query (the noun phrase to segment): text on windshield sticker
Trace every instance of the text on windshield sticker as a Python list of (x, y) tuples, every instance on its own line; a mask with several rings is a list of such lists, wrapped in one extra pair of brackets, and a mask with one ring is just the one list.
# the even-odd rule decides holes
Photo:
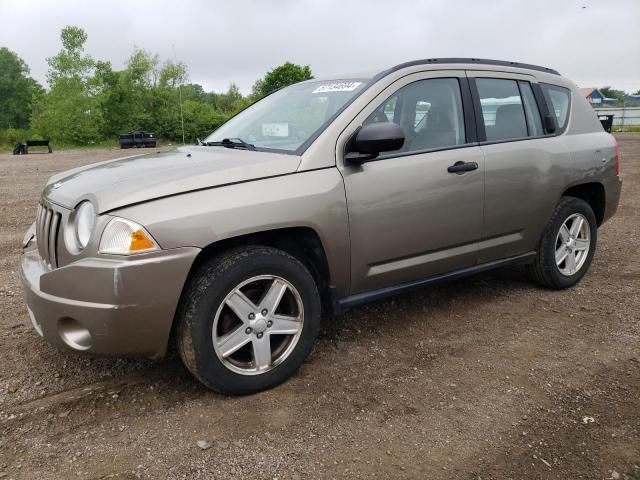
[(347, 82), (335, 82), (318, 86), (312, 93), (341, 92), (352, 91), (359, 87), (363, 83), (361, 82), (345, 81)]
[(289, 137), (289, 127), (287, 123), (263, 123), (262, 126), (262, 135), (265, 137)]

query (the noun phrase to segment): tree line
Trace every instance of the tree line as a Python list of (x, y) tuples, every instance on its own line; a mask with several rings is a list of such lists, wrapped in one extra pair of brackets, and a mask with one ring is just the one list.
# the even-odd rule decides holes
[(180, 105), (183, 110), (185, 137), (189, 143), (204, 137), (233, 115), (262, 97), (283, 86), (313, 78), (310, 67), (297, 65), (288, 62), (270, 71), (255, 82), (250, 95), (244, 96), (233, 82), (226, 92), (206, 92), (200, 84), (190, 83), (187, 66), (181, 62), (169, 60), (161, 61), (159, 56), (136, 46), (128, 59), (124, 70), (114, 70), (110, 62), (94, 59), (84, 51), (87, 33), (79, 27), (67, 26), (60, 31), (61, 49), (55, 56), (47, 59), (48, 68), (46, 89), (31, 77), (28, 65), (15, 53), (5, 47), (0, 48), (0, 144), (7, 146), (28, 138), (48, 139), (59, 145), (91, 145), (115, 139), (117, 134), (132, 130), (152, 131), (160, 138), (170, 141), (182, 140)]
[(605, 86), (598, 89), (602, 95), (606, 98), (613, 99), (614, 101), (613, 106), (619, 107), (624, 106), (640, 106), (640, 99), (636, 98), (640, 96), (640, 89), (632, 95), (630, 95), (624, 91), (613, 88), (609, 86)]

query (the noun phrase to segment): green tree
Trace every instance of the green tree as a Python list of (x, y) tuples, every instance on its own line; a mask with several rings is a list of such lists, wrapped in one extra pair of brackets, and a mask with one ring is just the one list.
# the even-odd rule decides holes
[(138, 47), (134, 47), (134, 51), (127, 60), (126, 72), (127, 80), (136, 87), (145, 88), (149, 88), (157, 85), (159, 73), (159, 56)]
[[(203, 139), (213, 130), (222, 124), (229, 116), (224, 113), (215, 111), (211, 105), (188, 99), (184, 101), (183, 109), (184, 113), (185, 136), (188, 143), (194, 143), (197, 138)], [(177, 138), (181, 138), (181, 130), (174, 132), (173, 136)]]
[(286, 86), (306, 80), (314, 79), (309, 65), (302, 66), (287, 62), (286, 63), (271, 70), (263, 78), (258, 80), (254, 85), (252, 91), (252, 96), (257, 99), (261, 98), (277, 90)]
[(602, 93), (605, 97), (610, 98), (612, 98), (618, 100), (623, 100), (625, 96), (625, 92), (621, 90), (616, 90), (609, 86), (606, 86), (599, 89), (600, 93)]
[(120, 73), (118, 83), (115, 87), (115, 95), (113, 99), (118, 103), (118, 117), (113, 120), (113, 125), (120, 131), (151, 129), (151, 124), (153, 117), (152, 105), (153, 101), (151, 92), (158, 86), (160, 60), (158, 55), (136, 47), (127, 62), (126, 69)]
[(103, 117), (103, 127), (101, 132), (102, 138), (112, 138), (124, 128), (125, 120), (130, 114), (131, 107), (128, 101), (129, 97), (129, 89), (125, 87), (124, 72), (118, 71), (113, 71), (111, 64), (107, 62), (96, 61), (95, 72), (91, 82), (91, 89), (96, 95), (96, 99)]
[(94, 61), (88, 56), (84, 54), (84, 45), (87, 39), (87, 34), (82, 28), (74, 26), (67, 26), (62, 29), (60, 36), (63, 48), (56, 56), (46, 59), (49, 66), (47, 77), (48, 82), (51, 87), (55, 85), (62, 79), (85, 79), (89, 74), (94, 66)]
[(188, 81), (188, 77), (187, 68), (185, 64), (181, 62), (166, 61), (159, 73), (159, 86), (162, 88), (175, 88), (182, 85)]
[(84, 45), (88, 36), (80, 27), (68, 26), (62, 29), (61, 36), (62, 48), (57, 55), (48, 59), (49, 69), (47, 75), (50, 90), (34, 104), (33, 126), (44, 136), (61, 143), (87, 145), (102, 139), (103, 118), (98, 95), (92, 76), (96, 63), (89, 56), (84, 54)]
[[(122, 71), (114, 71), (110, 62), (92, 59), (84, 50), (88, 34), (80, 27), (68, 26), (61, 30), (61, 50), (54, 56), (47, 59), (49, 66), (47, 77), (49, 88), (46, 92), (28, 77), (28, 67), (14, 54), (5, 49), (0, 49), (0, 142), (8, 143), (12, 139), (22, 136), (24, 132), (9, 126), (28, 126), (30, 110), (32, 131), (59, 143), (84, 145), (114, 137), (119, 133), (130, 130), (154, 131), (161, 138), (174, 141), (182, 139), (181, 108), (184, 115), (185, 138), (189, 141), (204, 137), (227, 119), (259, 98), (287, 85), (313, 78), (310, 67), (297, 65), (288, 62), (270, 71), (254, 85), (253, 95), (244, 97), (235, 83), (231, 83), (226, 92), (206, 92), (201, 85), (189, 83), (188, 69), (184, 63), (170, 60), (162, 63), (159, 56), (136, 46)], [(31, 81), (31, 90), (20, 97), (14, 92), (16, 85), (25, 86), (24, 80)], [(6, 113), (17, 105), (24, 106), (19, 115)], [(11, 117), (20, 118), (19, 122), (6, 120)], [(29, 98), (34, 99), (30, 106)]]
[(239, 89), (235, 83), (231, 83), (227, 91), (223, 93), (211, 93), (212, 103), (214, 109), (218, 111), (230, 113), (237, 111), (237, 103), (243, 99), (243, 97)]
[(210, 100), (210, 94), (206, 92), (202, 86), (198, 84), (187, 84), (182, 86), (183, 92), (183, 98), (192, 100), (196, 101), (200, 103), (204, 103), (213, 104)]
[(158, 86), (161, 71), (159, 67), (160, 61), (159, 56), (134, 46), (134, 50), (128, 59), (126, 68), (122, 71), (113, 71), (109, 62), (96, 62), (94, 76), (91, 83), (94, 87), (104, 120), (102, 132), (103, 138), (113, 138), (119, 133), (131, 130), (154, 130), (153, 95)]
[(28, 129), (30, 121), (33, 97), (41, 95), (43, 91), (42, 87), (35, 80), (28, 76), (30, 71), (25, 62), (15, 53), (3, 46), (0, 50), (0, 130), (11, 129)]

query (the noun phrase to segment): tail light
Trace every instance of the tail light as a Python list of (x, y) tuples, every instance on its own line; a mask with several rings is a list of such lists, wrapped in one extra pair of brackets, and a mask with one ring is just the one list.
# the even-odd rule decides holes
[(616, 175), (619, 176), (620, 172), (620, 162), (619, 149), (619, 145), (617, 141), (614, 136), (615, 148), (615, 153), (616, 171)]

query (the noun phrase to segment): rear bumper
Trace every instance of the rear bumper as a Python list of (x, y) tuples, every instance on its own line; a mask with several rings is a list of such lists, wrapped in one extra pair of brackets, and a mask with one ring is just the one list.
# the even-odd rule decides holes
[(602, 181), (605, 191), (605, 207), (602, 224), (609, 219), (616, 213), (619, 204), (622, 182), (619, 176), (614, 176), (603, 179)]
[(54, 270), (48, 270), (40, 259), (37, 249), (26, 247), (21, 258), (21, 274), (31, 321), (38, 332), (50, 343), (62, 349), (101, 355), (127, 355), (157, 358), (165, 354), (177, 305), (186, 279), (194, 259), (200, 250), (196, 248), (180, 248), (137, 257), (107, 258), (87, 258)]

